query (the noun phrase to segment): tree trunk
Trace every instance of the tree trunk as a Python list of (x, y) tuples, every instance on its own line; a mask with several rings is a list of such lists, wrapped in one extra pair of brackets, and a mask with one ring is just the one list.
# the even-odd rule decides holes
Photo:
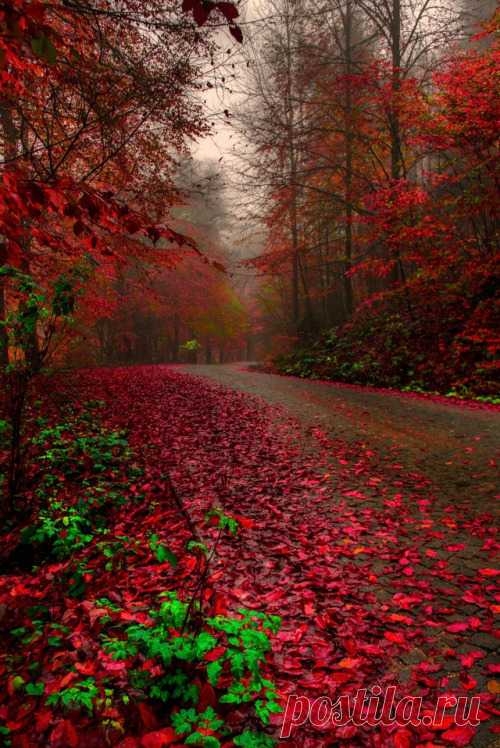
[(316, 332), (316, 325), (315, 318), (304, 269), (299, 256), (299, 268), (302, 285), (304, 291), (305, 313), (305, 325), (302, 326), (308, 334)]
[[(402, 150), (400, 120), (398, 109), (399, 104), (398, 99), (401, 86), (401, 0), (393, 0), (392, 7), (391, 47), (392, 63), (392, 79), (391, 83), (392, 93), (392, 105), (390, 111), (389, 118), (391, 153), (391, 177), (394, 182), (400, 180), (402, 175)], [(390, 275), (390, 284), (394, 285), (403, 279), (403, 270), (398, 251), (396, 261)]]
[(246, 349), (245, 354), (247, 362), (248, 361), (252, 361), (253, 359), (253, 338), (251, 333), (249, 333), (246, 337)]
[[(0, 325), (0, 368), (3, 368), (7, 366), (9, 362), (8, 339), (5, 328)], [(5, 320), (7, 311), (6, 304), (6, 293), (5, 284), (2, 278), (0, 278), (0, 320)], [(6, 263), (6, 250), (5, 245), (2, 241), (0, 244), (0, 266)]]
[(177, 363), (179, 359), (180, 334), (179, 323), (179, 318), (177, 313), (174, 318), (174, 330), (173, 351), (172, 349), (173, 357), (173, 362)]
[(353, 299), (352, 280), (350, 276), (352, 261), (352, 227), (353, 209), (352, 204), (353, 192), (352, 188), (353, 172), (353, 114), (352, 91), (352, 0), (346, 0), (345, 17), (345, 58), (346, 80), (345, 117), (345, 199), (346, 203), (345, 214), (345, 236), (344, 251), (345, 255), (343, 279), (345, 308), (347, 317), (351, 317), (353, 310)]
[[(0, 105), (0, 117), (3, 139), (3, 156), (4, 160), (7, 164), (17, 158), (17, 146), (18, 136), (13, 120), (11, 106), (7, 103), (3, 101)], [(0, 366), (6, 366), (9, 360), (8, 339), (5, 329), (2, 325), (0, 328)], [(6, 291), (4, 279), (0, 277), (0, 319), (4, 319), (7, 312), (6, 299)], [(5, 242), (5, 238), (0, 237), (0, 265), (6, 264), (7, 260), (7, 248)]]
[(286, 112), (288, 143), (288, 149), (290, 176), (291, 193), (290, 212), (290, 229), (292, 245), (292, 328), (294, 336), (299, 334), (300, 320), (300, 312), (299, 289), (300, 279), (299, 246), (297, 215), (297, 159), (295, 137), (295, 125), (293, 91), (292, 39), (291, 34), (289, 11), (287, 7), (286, 24), (286, 55), (287, 59), (286, 80)]
[(393, 0), (392, 9), (392, 31), (391, 35), (392, 73), (392, 79), (391, 83), (393, 100), (390, 113), (391, 151), (391, 175), (394, 180), (399, 180), (401, 177), (402, 156), (401, 145), (401, 138), (399, 112), (394, 105), (394, 100), (398, 97), (401, 86), (401, 0)]

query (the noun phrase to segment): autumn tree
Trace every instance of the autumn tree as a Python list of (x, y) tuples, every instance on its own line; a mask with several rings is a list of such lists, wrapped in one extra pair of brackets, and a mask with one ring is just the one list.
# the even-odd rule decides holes
[[(195, 104), (193, 94), (202, 86), (203, 60), (211, 52), (210, 29), (200, 31), (199, 24), (217, 26), (224, 17), (238, 40), (242, 36), (234, 21), (238, 11), (228, 3), (214, 4), (210, 12), (200, 12), (201, 4), (193, 1), (181, 11), (177, 4), (152, 1), (138, 7), (133, 3), (95, 5), (91, 2), (45, 4), (21, 2), (4, 14), (1, 39), (6, 86), (2, 101), (3, 189), (0, 203), (4, 261), (22, 265), (24, 271), (46, 276), (88, 254), (102, 273), (108, 273), (132, 256), (172, 266), (176, 247), (186, 241), (168, 228), (169, 210), (176, 196), (172, 181), (174, 156), (184, 150), (187, 138), (199, 136), (207, 130), (200, 104)], [(158, 251), (153, 247), (161, 237), (168, 243)]]

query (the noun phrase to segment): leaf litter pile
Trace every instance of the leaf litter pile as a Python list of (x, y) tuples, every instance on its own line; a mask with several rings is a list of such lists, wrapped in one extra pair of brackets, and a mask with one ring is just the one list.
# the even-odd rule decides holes
[(278, 741), (287, 695), (332, 698), (396, 685), (398, 697), (421, 696), (424, 714), (432, 715), (438, 695), (481, 695), (480, 727), (456, 726), (448, 716), (439, 724), (411, 725), (351, 724), (319, 730), (305, 723), (285, 742), (292, 746), (371, 746), (384, 747), (493, 745), (497, 734), (495, 700), (499, 686), (494, 619), (500, 610), (494, 558), (499, 548), (491, 515), (471, 516), (451, 505), (435, 511), (432, 485), (421, 475), (407, 473), (393, 455), (379, 455), (365, 445), (335, 441), (316, 428), (305, 436), (299, 424), (257, 400), (163, 366), (89, 370), (78, 375), (78, 404), (71, 407), (44, 404), (50, 415), (33, 436), (31, 480), (26, 497), (36, 509), (21, 531), (13, 528), (4, 541), (0, 582), (0, 743), (14, 748), (118, 745), (124, 748), (190, 745), (268, 747)]

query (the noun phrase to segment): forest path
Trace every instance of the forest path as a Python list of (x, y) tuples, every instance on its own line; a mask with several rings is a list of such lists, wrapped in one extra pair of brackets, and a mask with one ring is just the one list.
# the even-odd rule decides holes
[[(480, 695), (484, 721), (477, 730), (448, 723), (448, 730), (420, 726), (408, 733), (405, 728), (390, 738), (377, 728), (357, 730), (350, 727), (324, 737), (304, 729), (291, 744), (295, 747), (319, 748), (343, 744), (381, 747), (463, 745), (491, 748), (499, 741), (490, 731), (489, 705), (500, 687), (494, 617), (498, 612), (495, 553), (496, 523), (493, 515), (496, 476), (495, 455), (500, 414), (498, 410), (402, 394), (275, 376), (233, 364), (227, 365), (169, 367), (172, 372), (187, 373), (206, 391), (196, 404), (198, 419), (212, 416), (219, 423), (218, 407), (214, 412), (209, 384), (222, 385), (213, 391), (230, 400), (241, 392), (247, 413), (231, 423), (232, 443), (220, 428), (202, 433), (208, 484), (216, 478), (210, 455), (219, 454), (219, 472), (226, 467), (230, 489), (221, 504), (256, 520), (247, 549), (225, 550), (237, 582), (232, 594), (254, 597), (251, 603), (283, 616), (284, 630), (276, 655), (277, 679), (281, 692), (336, 697), (359, 688), (397, 684), (399, 693), (424, 696), (432, 713), (434, 700), (441, 693)], [(267, 433), (258, 426), (260, 417), (270, 420)], [(282, 447), (287, 437), (294, 448)]]
[[(326, 725), (319, 731), (306, 723), (283, 745), (294, 748), (430, 748), (449, 745), (488, 748), (498, 745), (498, 734), (492, 733), (495, 697), (499, 692), (496, 620), (498, 612), (497, 532), (492, 514), (494, 426), (499, 422), (495, 410), (475, 410), (401, 396), (267, 375), (234, 365), (205, 367), (169, 366), (122, 367), (81, 371), (77, 384), (81, 401), (104, 400), (107, 426), (126, 430), (129, 443), (144, 468), (144, 518), (125, 531), (147, 546), (147, 533), (154, 530), (178, 557), (181, 576), (167, 564), (182, 597), (188, 597), (194, 570), (182, 560), (188, 533), (185, 514), (210, 546), (216, 529), (206, 525), (206, 512), (215, 506), (240, 520), (239, 535), (221, 534), (212, 562), (205, 597), (218, 610), (258, 609), (280, 616), (283, 625), (274, 637), (268, 671), (284, 701), (293, 694), (314, 700), (321, 696), (334, 702), (341, 696), (360, 699), (377, 685), (380, 694), (396, 687), (398, 696), (422, 699), (421, 717), (407, 726), (406, 712), (385, 726), (371, 713), (352, 724)], [(121, 592), (132, 590), (143, 600), (168, 587), (146, 554), (102, 582), (107, 596), (110, 583)], [(435, 715), (437, 700), (443, 695), (480, 698), (479, 726), (454, 724), (454, 714)], [(273, 731), (278, 734), (284, 717), (274, 714)], [(178, 502), (170, 500), (174, 486)]]
[(500, 447), (500, 411), (481, 406), (476, 409), (456, 401), (445, 402), (409, 394), (287, 377), (264, 373), (240, 364), (187, 366), (179, 367), (191, 374), (207, 378), (227, 387), (261, 397), (272, 405), (277, 405), (309, 427), (321, 428), (331, 438), (369, 446), (384, 454), (390, 453), (409, 470), (421, 472), (437, 489), (437, 503), (450, 502), (477, 511), (491, 511), (498, 494), (498, 459)]

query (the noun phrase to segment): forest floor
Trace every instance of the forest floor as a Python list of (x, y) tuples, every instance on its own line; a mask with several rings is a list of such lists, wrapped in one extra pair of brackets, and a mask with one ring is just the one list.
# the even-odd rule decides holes
[(332, 438), (344, 440), (351, 444), (360, 442), (375, 448), (382, 454), (397, 453), (399, 461), (409, 470), (420, 470), (435, 485), (437, 502), (452, 500), (456, 506), (466, 505), (476, 511), (491, 509), (498, 495), (498, 458), (500, 454), (500, 408), (472, 402), (365, 387), (314, 381), (265, 373), (243, 364), (230, 364), (211, 366), (182, 366), (183, 370), (194, 375), (206, 377), (222, 385), (260, 397), (272, 405), (281, 406), (285, 412), (297, 418), (305, 428), (316, 427), (322, 429)]
[[(272, 415), (300, 443), (306, 472), (316, 469), (329, 477), (319, 490), (305, 481), (301, 501), (293, 508), (283, 495), (279, 508), (286, 513), (286, 522), (278, 522), (277, 532), (288, 547), (300, 537), (301, 548), (293, 548), (296, 581), (285, 582), (285, 590), (301, 584), (310, 589), (313, 611), (326, 611), (345, 633), (350, 629), (353, 639), (367, 634), (369, 620), (380, 630), (385, 622), (403, 632), (394, 652), (388, 652), (387, 670), (379, 681), (406, 683), (406, 693), (418, 693), (437, 684), (453, 693), (457, 687), (467, 693), (497, 691), (499, 629), (496, 640), (484, 616), (500, 610), (495, 601), (491, 566), (492, 542), (498, 522), (498, 462), (500, 409), (479, 404), (266, 374), (241, 364), (212, 366), (182, 366), (182, 370), (259, 398), (276, 407)], [(297, 693), (327, 693), (331, 683), (309, 659), (309, 671), (294, 682)], [(491, 746), (499, 744), (485, 726), (473, 737), (460, 732), (447, 734), (444, 744)], [(345, 553), (332, 557), (330, 543), (344, 533)], [(346, 580), (345, 597), (341, 585), (328, 590), (329, 575)], [(316, 618), (319, 639), (325, 637), (320, 616)], [(373, 594), (381, 608), (371, 607), (366, 595)], [(348, 654), (357, 659), (362, 651), (355, 644)], [(258, 511), (277, 521), (264, 504)], [(310, 745), (323, 745), (317, 737)], [(295, 526), (290, 538), (289, 521)], [(307, 562), (301, 555), (301, 550), (308, 554)], [(294, 648), (303, 654), (306, 646)]]
[[(355, 723), (317, 729), (305, 722), (282, 744), (295, 748), (342, 746), (353, 748), (433, 748), (439, 746), (498, 746), (494, 701), (500, 689), (495, 616), (500, 612), (494, 555), (498, 548), (492, 498), (495, 490), (495, 430), (500, 422), (499, 410), (269, 375), (232, 365), (189, 367), (150, 366), (87, 370), (74, 375), (71, 393), (75, 401), (102, 400), (105, 426), (124, 430), (144, 476), (128, 489), (132, 500), (110, 513), (106, 539), (119, 538), (127, 552), (103, 566), (101, 537), (92, 538), (76, 557), (32, 571), (22, 568), (0, 579), (0, 618), (14, 626), (34, 596), (50, 605), (51, 621), (63, 620), (67, 633), (46, 647), (43, 636), (19, 652), (16, 672), (28, 680), (35, 645), (38, 649), (39, 680), (50, 695), (84, 673), (96, 681), (124, 685), (125, 663), (113, 663), (101, 651), (106, 629), (130, 621), (148, 622), (147, 611), (163, 589), (189, 590), (193, 567), (185, 550), (189, 532), (170, 491), (171, 486), (204, 538), (204, 513), (215, 506), (242, 520), (238, 537), (222, 536), (211, 565), (207, 602), (220, 612), (249, 607), (282, 617), (267, 668), (285, 704), (288, 696), (327, 697), (354, 696), (363, 689), (398, 687), (398, 695), (422, 698), (423, 723), (381, 725), (371, 714)], [(12, 746), (48, 745), (60, 748), (103, 745), (96, 719), (84, 714), (71, 724), (32, 695), (27, 699), (10, 675), (9, 702), (0, 707), (0, 714), (13, 734)], [(168, 717), (162, 704), (153, 706), (127, 712), (117, 705), (113, 724), (122, 717), (126, 739), (106, 737), (107, 743), (124, 748), (162, 746), (173, 742), (162, 730)], [(457, 725), (451, 711), (437, 724), (433, 717), (436, 700), (442, 694), (480, 696), (479, 726)], [(86, 566), (82, 591), (70, 598), (62, 591), (61, 578), (75, 561)], [(162, 542), (180, 559), (175, 568), (156, 553)], [(278, 736), (284, 716), (273, 713), (269, 730)], [(103, 595), (118, 604), (101, 621)], [(33, 723), (32, 713), (44, 716)]]

